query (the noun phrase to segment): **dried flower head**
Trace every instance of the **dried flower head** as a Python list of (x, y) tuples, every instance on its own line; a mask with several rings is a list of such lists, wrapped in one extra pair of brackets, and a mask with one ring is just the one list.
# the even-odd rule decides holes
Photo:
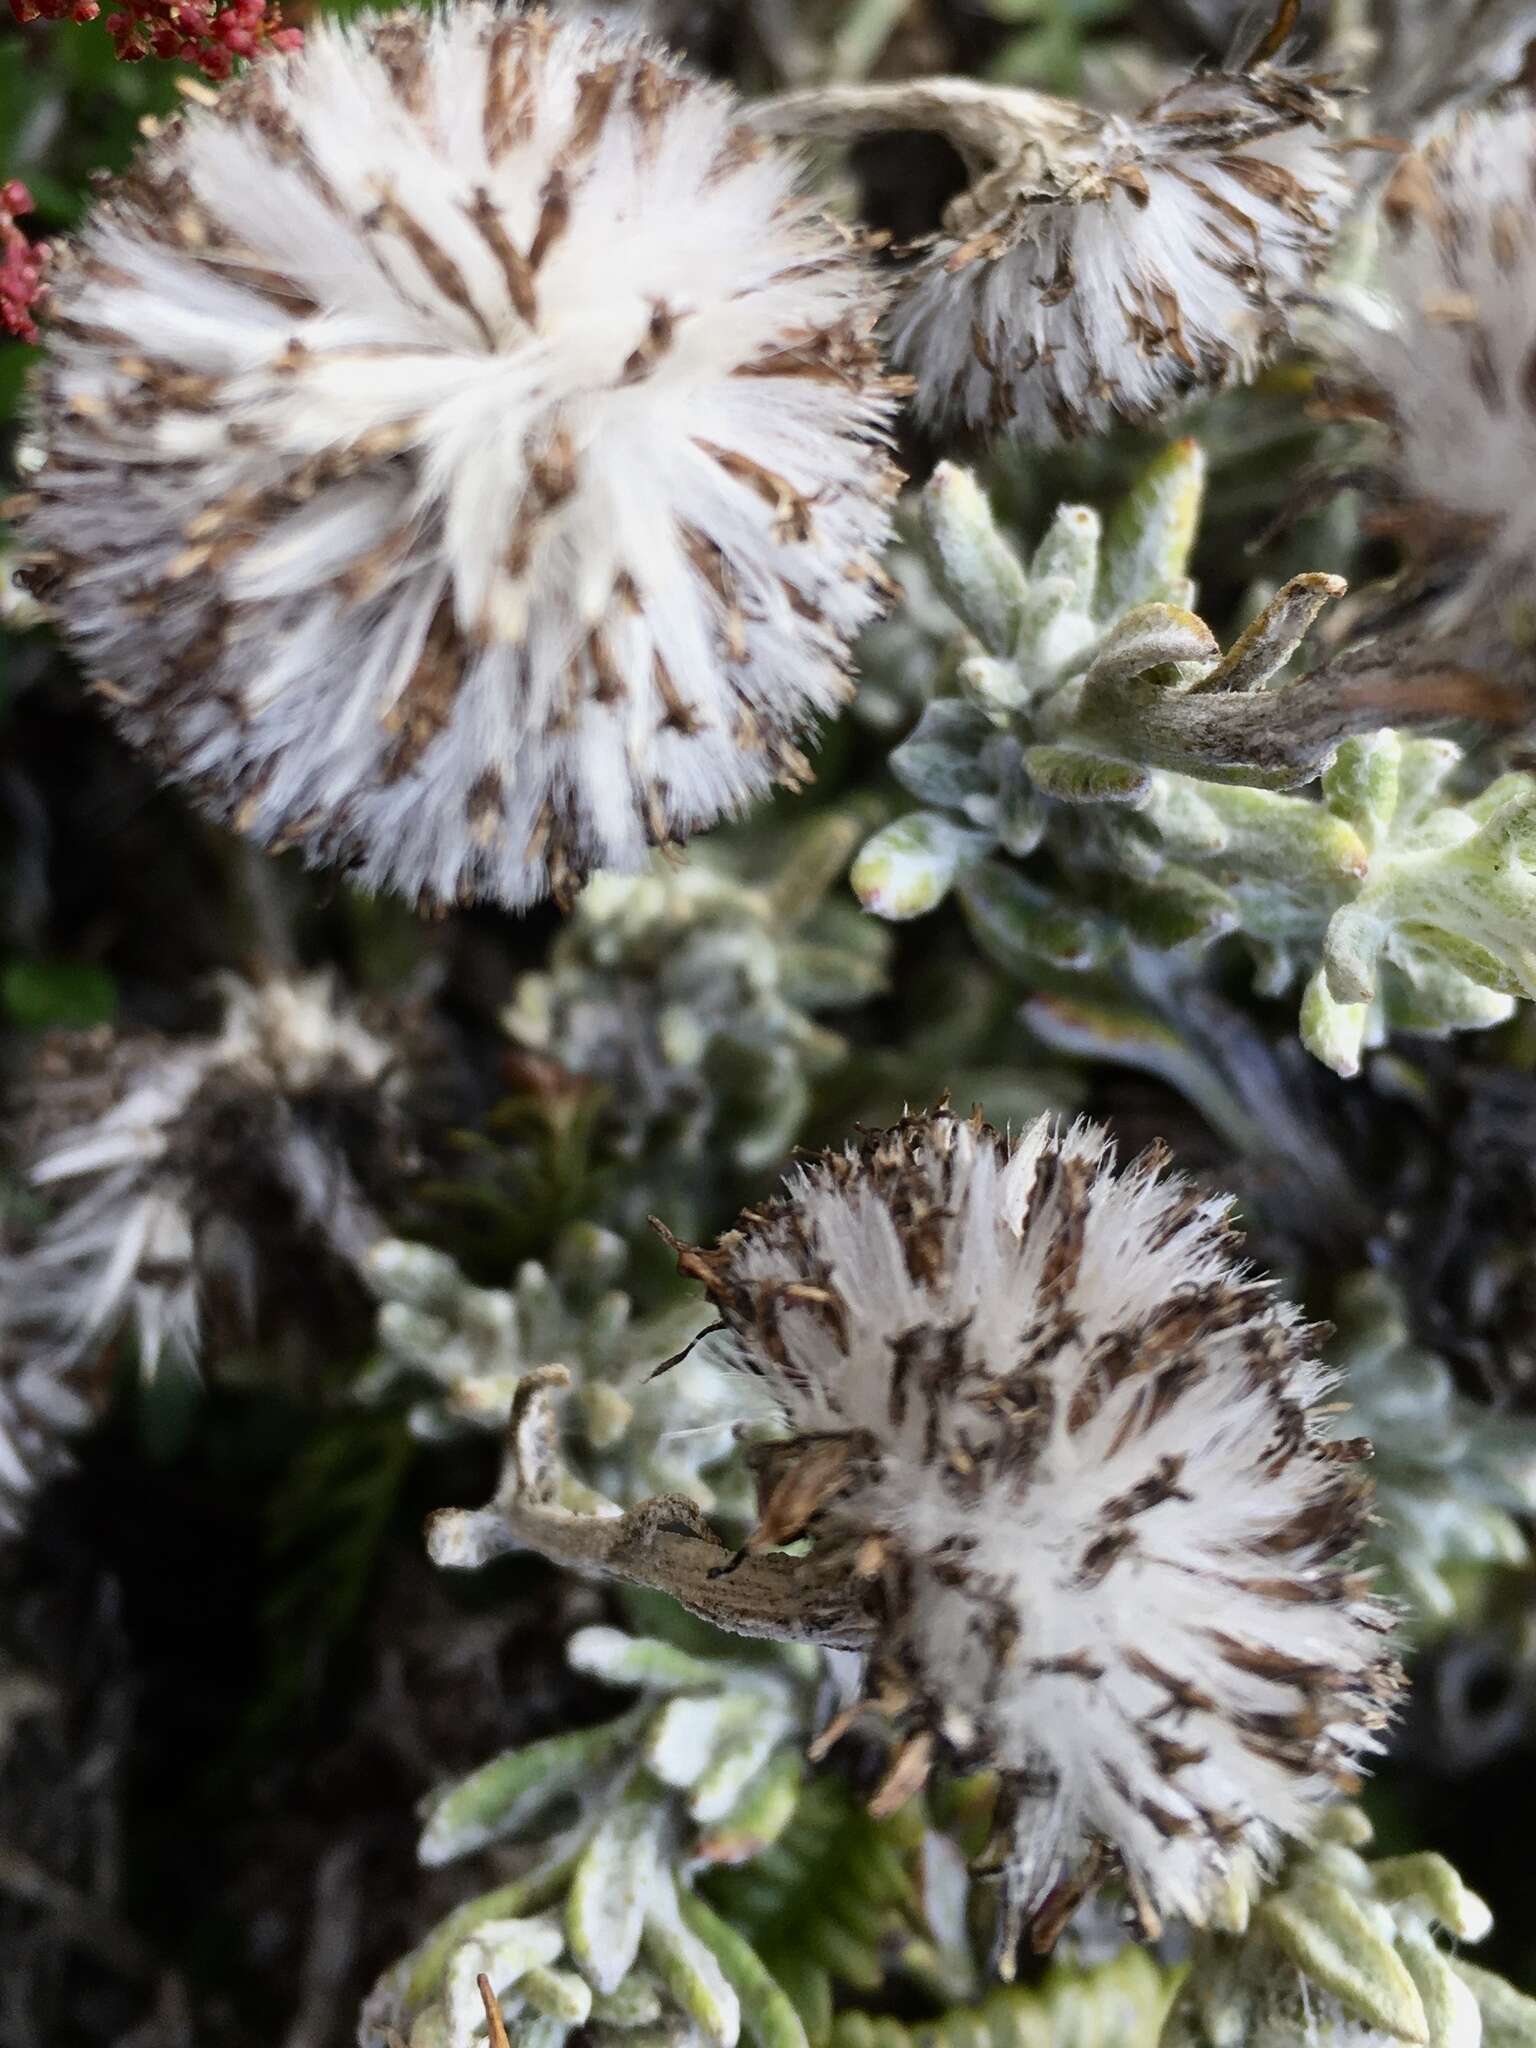
[(873, 614), (894, 473), (882, 440), (892, 400), (868, 335), (877, 307), (865, 265), (797, 192), (797, 166), (742, 126), (732, 100), (627, 34), (476, 3), (315, 33), (299, 57), (260, 66), (165, 134), (93, 220), (57, 287), (58, 328), (37, 411), (44, 456), (28, 530), (68, 632), (129, 737), (261, 843), (354, 862), (363, 880), (433, 902), (488, 895), (514, 906), (570, 889), (594, 866), (636, 869), (651, 842), (677, 840), (808, 767), (797, 742), (847, 695), (847, 639)]
[(1245, 73), (1195, 75), (1131, 118), (1081, 111), (1045, 143), (1017, 130), (1012, 152), (952, 206), (942, 232), (918, 263), (892, 323), (895, 354), (918, 378), (918, 405), (931, 419), (1014, 429), (1033, 442), (1050, 442), (1102, 431), (1119, 420), (1154, 420), (1187, 394), (1251, 377), (1286, 335), (1290, 313), (1330, 246), (1347, 183), (1327, 137), (1336, 107), (1320, 83), (1291, 70), (1265, 64)]
[[(365, 1187), (380, 1159), (393, 1156), (399, 1075), (395, 1048), (318, 977), (253, 985), (231, 980), (221, 1030), (209, 1037), (179, 1040), (91, 1033), (44, 1043), (18, 1123), (31, 1183), (44, 1197), (60, 1190), (66, 1199), (32, 1241), (0, 1259), (0, 1293), (5, 1301), (0, 1439), (10, 1433), (4, 1406), (32, 1433), (14, 1463), (38, 1471), (40, 1423), (60, 1434), (81, 1427), (105, 1388), (91, 1370), (104, 1346), (127, 1327), (142, 1371), (198, 1361), (210, 1299), (239, 1323), (250, 1323), (275, 1262), (288, 1280), (293, 1239), (353, 1270), (380, 1233)], [(0, 1440), (0, 1492), (24, 1490)], [(305, 1313), (318, 1313), (312, 1289)]]
[(1536, 392), (1530, 373), (1536, 342), (1536, 222), (1530, 199), (1536, 175), (1536, 111), (1523, 104), (1468, 116), (1399, 166), (1383, 194), (1377, 299), (1350, 323), (1341, 365), (1357, 387), (1347, 398), (1388, 430), (1377, 512), (1380, 524), (1398, 530), (1433, 602), (1432, 624), (1456, 635), (1459, 654), (1497, 668), (1526, 664), (1536, 639), (1536, 608), (1528, 592), (1536, 548), (1536, 503), (1529, 485), (1536, 462)]
[(683, 1251), (681, 1265), (704, 1281), (742, 1369), (762, 1377), (791, 1433), (758, 1453), (760, 1518), (749, 1552), (814, 1534), (814, 1556), (842, 1557), (876, 1614), (855, 1698), (893, 1721), (902, 1741), (877, 1806), (916, 1787), (939, 1749), (999, 1771), (1004, 1960), (1022, 1923), (1045, 1948), (1087, 1891), (1118, 1872), (1143, 1932), (1171, 1910), (1198, 1923), (1241, 1921), (1252, 1879), (1373, 1751), (1399, 1676), (1381, 1637), (1391, 1621), (1352, 1562), (1371, 1494), (1356, 1465), (1369, 1446), (1326, 1440), (1318, 1404), (1331, 1382), (1296, 1314), (1233, 1257), (1225, 1203), (1164, 1174), (1156, 1157), (1115, 1172), (1108, 1136), (1088, 1124), (1059, 1135), (1042, 1118), (1016, 1144), (941, 1110), (812, 1161), (711, 1250)]

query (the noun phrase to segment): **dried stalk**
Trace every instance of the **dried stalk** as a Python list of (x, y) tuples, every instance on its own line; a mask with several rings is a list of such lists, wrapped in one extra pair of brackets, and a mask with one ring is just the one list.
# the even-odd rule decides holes
[(441, 1511), (428, 1519), (428, 1551), (439, 1566), (474, 1569), (506, 1553), (529, 1549), (582, 1576), (615, 1579), (665, 1592), (698, 1617), (729, 1632), (848, 1649), (867, 1648), (876, 1627), (843, 1560), (733, 1553), (721, 1541), (686, 1495), (660, 1496), (625, 1514), (595, 1499), (575, 1509), (558, 1497), (571, 1489), (560, 1464), (557, 1423), (552, 1394), (571, 1383), (566, 1367), (551, 1364), (526, 1376), (514, 1395), (502, 1487), (486, 1509)]

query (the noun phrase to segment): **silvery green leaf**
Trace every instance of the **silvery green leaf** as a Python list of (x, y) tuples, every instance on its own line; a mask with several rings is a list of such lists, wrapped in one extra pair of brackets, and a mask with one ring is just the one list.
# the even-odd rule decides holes
[(510, 2015), (507, 2023), (509, 2048), (562, 2048), (572, 2030), (569, 2022), (527, 2007)]
[(659, 2019), (663, 2008), (660, 1993), (654, 1981), (640, 1971), (632, 1970), (612, 1993), (594, 1993), (591, 2011), (592, 2022), (628, 2030), (647, 2025)]
[(616, 1990), (638, 1955), (646, 1901), (654, 1878), (666, 1816), (664, 1799), (633, 1792), (602, 1820), (576, 1865), (566, 1905), (566, 1930), (571, 1954), (591, 1984), (602, 1993)]
[(622, 1440), (633, 1419), (633, 1405), (616, 1387), (601, 1381), (585, 1382), (576, 1389), (576, 1403), (582, 1416), (587, 1439), (595, 1451), (610, 1449)]
[(1427, 2021), (1417, 1987), (1386, 1934), (1348, 1889), (1325, 1881), (1298, 1884), (1262, 1902), (1254, 1918), (1304, 1974), (1332, 1994), (1352, 2015), (1407, 2043), (1428, 2042)]
[(1387, 1902), (1408, 1904), (1426, 1910), (1438, 1923), (1459, 1939), (1475, 1942), (1483, 1941), (1492, 1929), (1493, 1917), (1485, 1902), (1465, 1885), (1458, 1872), (1445, 1858), (1431, 1851), (1378, 1860), (1370, 1867), (1375, 1893)]
[(749, 1781), (732, 1807), (702, 1831), (698, 1845), (699, 1856), (715, 1865), (743, 1862), (775, 1842), (793, 1817), (804, 1778), (804, 1763), (799, 1749), (787, 1744)]
[(572, 1669), (615, 1686), (635, 1686), (666, 1693), (718, 1688), (722, 1676), (719, 1662), (691, 1654), (659, 1638), (631, 1636), (616, 1628), (592, 1626), (577, 1630), (568, 1641), (566, 1655)]
[(559, 1923), (551, 1914), (528, 1917), (485, 1920), (475, 1929), (474, 1941), (489, 1960), (485, 1970), (496, 1988), (505, 1988), (517, 1982), (528, 1969), (557, 1962), (565, 1944)]
[(372, 1246), (364, 1259), (363, 1273), (370, 1287), (382, 1300), (398, 1302), (423, 1313), (438, 1314), (449, 1308), (466, 1283), (455, 1261), (448, 1254), (409, 1240), (383, 1239)]
[(1022, 752), (1015, 748), (1000, 770), (994, 807), (994, 823), (999, 842), (1007, 852), (1019, 858), (1025, 857), (1037, 848), (1045, 836), (1050, 816), (1048, 804), (1029, 778), (1024, 766)]
[[(499, 1940), (514, 1951), (506, 1957), (509, 1969), (517, 1966), (515, 1947), (520, 1931), (535, 1915), (534, 1958), (541, 1961), (559, 1955), (564, 1939), (557, 1919), (538, 1911), (563, 1896), (571, 1865), (564, 1859), (545, 1864), (526, 1876), (467, 1902), (443, 1921), (381, 1979), (374, 1996), (394, 2024), (404, 2025), (437, 2001), (454, 1955), (466, 1942), (478, 1941), (483, 1928), (492, 1930), (491, 1949)], [(555, 1945), (552, 1951), (547, 1947), (552, 1933)]]
[(997, 731), (991, 720), (974, 706), (955, 699), (945, 699), (928, 705), (910, 737), (889, 756), (889, 765), (897, 780), (921, 802), (943, 808), (956, 808), (978, 784), (977, 756)]
[(652, 1721), (644, 1742), (644, 1756), (649, 1769), (665, 1784), (684, 1791), (692, 1788), (708, 1767), (720, 1739), (739, 1717), (741, 1702), (730, 1694), (715, 1693), (704, 1697), (673, 1698)]
[(440, 1318), (401, 1301), (387, 1301), (378, 1310), (377, 1326), (381, 1342), (389, 1358), (416, 1372), (435, 1377), (440, 1373), (452, 1336), (450, 1326)]
[(1483, 2029), (1476, 1998), (1424, 1931), (1410, 1928), (1399, 1934), (1397, 1950), (1419, 1993), (1425, 2015), (1429, 2048), (1481, 2048)]
[(1019, 614), (1028, 589), (1024, 571), (1010, 543), (999, 530), (984, 492), (971, 472), (949, 462), (940, 464), (922, 494), (922, 510), (938, 581), (959, 615), (993, 655), (1010, 655), (1015, 644)]
[(1134, 606), (1168, 597), (1172, 586), (1184, 578), (1197, 527), (1204, 487), (1205, 457), (1197, 441), (1186, 437), (1165, 450), (1150, 463), (1110, 516), (1101, 549), (1098, 608), (1101, 616), (1115, 617)]
[(1068, 505), (1059, 507), (1030, 564), (1030, 580), (1033, 585), (1057, 581), (1065, 587), (1066, 603), (1078, 612), (1087, 613), (1092, 607), (1099, 567), (1101, 523), (1096, 513), (1086, 506)]
[(964, 867), (984, 856), (996, 842), (993, 834), (960, 826), (935, 811), (917, 811), (891, 823), (868, 842), (853, 865), (850, 879), (855, 892), (866, 908), (883, 918), (899, 921), (923, 915), (940, 903)]
[(1231, 841), (1231, 830), (1200, 785), (1182, 775), (1160, 772), (1153, 774), (1151, 792), (1141, 814), (1170, 853), (1192, 856), (1209, 856), (1223, 852)]
[[(614, 1290), (628, 1260), (628, 1246), (620, 1234), (589, 1221), (577, 1221), (567, 1226), (560, 1234), (553, 1256), (553, 1267), (563, 1287), (579, 1289), (589, 1299), (605, 1290)], [(629, 1306), (627, 1298), (621, 1294), (616, 1297), (627, 1319)]]
[(746, 2033), (756, 2048), (808, 2048), (807, 2036), (797, 2010), (750, 1945), (693, 1893), (685, 1893), (678, 1899), (683, 1923), (712, 1953), (738, 1998)]
[(1220, 658), (1220, 647), (1208, 625), (1195, 614), (1169, 604), (1148, 604), (1123, 614), (1100, 642), (1086, 675), (1083, 708), (1090, 720), (1095, 700), (1126, 684), (1154, 678), (1164, 687), (1183, 688), (1185, 680), (1160, 674), (1190, 664), (1203, 668)]
[(1239, 925), (1238, 905), (1229, 891), (1188, 868), (1168, 868), (1156, 882), (1120, 888), (1113, 895), (1113, 907), (1133, 938), (1158, 950), (1168, 951), (1187, 946), (1207, 946)]
[(1223, 868), (1240, 872), (1245, 880), (1274, 878), (1290, 889), (1327, 892), (1331, 905), (1341, 891), (1365, 879), (1370, 869), (1370, 857), (1355, 828), (1316, 802), (1267, 790), (1215, 783), (1200, 783), (1200, 793), (1227, 831)]
[(1080, 970), (1089, 967), (1105, 957), (1112, 943), (1100, 923), (1065, 905), (1011, 867), (997, 861), (985, 861), (969, 869), (960, 886), (960, 899), (969, 925), (982, 948), (1006, 970), (1028, 980), (1044, 965)]
[(718, 1735), (707, 1764), (693, 1788), (688, 1810), (701, 1827), (720, 1822), (731, 1812), (749, 1784), (782, 1739), (794, 1729), (792, 1716), (764, 1700), (745, 1696), (732, 1701), (736, 1709)]
[(1383, 1004), (1386, 1020), (1392, 1028), (1442, 1035), (1452, 1031), (1487, 1028), (1508, 1020), (1515, 1013), (1516, 996), (1499, 988), (1504, 977), (1496, 962), (1477, 979), (1445, 958), (1441, 945), (1427, 948), (1409, 944), (1404, 934), (1395, 934), (1387, 949), (1397, 973), (1383, 981)]
[[(1405, 748), (1405, 773), (1409, 763), (1420, 770), (1422, 789), (1425, 796), (1443, 801), (1443, 784), (1461, 757), (1461, 750), (1448, 741), (1419, 740), (1408, 742)], [(1493, 780), (1481, 791), (1457, 807), (1477, 823), (1484, 823), (1513, 798), (1526, 796), (1532, 783), (1527, 771), (1512, 771)], [(1420, 796), (1420, 786), (1416, 785), (1414, 795)]]
[(1327, 807), (1354, 827), (1369, 850), (1374, 851), (1389, 828), (1397, 810), (1404, 750), (1400, 736), (1395, 731), (1385, 730), (1376, 734), (1346, 738), (1322, 773), (1322, 790)]
[(957, 663), (956, 679), (965, 699), (981, 714), (1007, 717), (1025, 707), (1033, 694), (1030, 676), (1018, 659), (1006, 660), (979, 653), (966, 656)]
[(592, 2000), (591, 1988), (584, 1978), (570, 1971), (538, 1965), (525, 1972), (517, 1981), (516, 1991), (535, 2011), (570, 2027), (584, 2024), (590, 2013)]
[(1536, 2000), (1524, 1995), (1497, 1975), (1454, 1956), (1450, 1964), (1476, 1998), (1482, 2024), (1481, 2048), (1529, 2048), (1536, 2039)]
[(1339, 1004), (1367, 1004), (1375, 995), (1380, 957), (1391, 928), (1378, 912), (1363, 904), (1348, 904), (1336, 911), (1328, 923), (1322, 946), (1323, 970), (1331, 997)]
[(1151, 794), (1152, 778), (1148, 769), (1112, 756), (1069, 745), (1039, 744), (1027, 747), (1022, 755), (1025, 769), (1038, 790), (1047, 797), (1070, 803), (1107, 803), (1137, 809), (1146, 803)]
[(741, 2004), (714, 1951), (684, 1921), (675, 1884), (670, 1874), (663, 1871), (653, 1886), (645, 1920), (643, 1947), (672, 1999), (701, 2031), (712, 2048), (734, 2048), (741, 2028)]
[(1299, 1026), (1302, 1043), (1313, 1056), (1345, 1078), (1352, 1078), (1359, 1070), (1361, 1054), (1369, 1034), (1370, 1010), (1369, 1002), (1347, 1003), (1338, 1001), (1332, 993), (1326, 973), (1321, 967), (1308, 982), (1301, 1004)]
[(630, 1743), (639, 1724), (634, 1713), (599, 1728), (557, 1736), (505, 1753), (430, 1800), (418, 1851), (421, 1862), (429, 1866), (440, 1865), (527, 1827), (560, 1801), (587, 1787)]
[(1491, 950), (1461, 932), (1407, 921), (1391, 931), (1386, 947), (1390, 958), (1411, 980), (1416, 992), (1421, 990), (1426, 1007), (1433, 1007), (1440, 995), (1452, 1013), (1469, 1004), (1475, 1009), (1477, 999), (1462, 993), (1462, 984), (1508, 1000), (1498, 1015), (1480, 1021), (1497, 1021), (1511, 1013), (1513, 1001), (1524, 993), (1521, 982)]

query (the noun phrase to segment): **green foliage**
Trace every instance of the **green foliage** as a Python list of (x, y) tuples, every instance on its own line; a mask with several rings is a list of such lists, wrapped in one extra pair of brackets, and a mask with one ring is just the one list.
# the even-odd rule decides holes
[(477, 1980), (484, 1973), (503, 2005), (512, 2042), (530, 2048), (555, 2048), (577, 2026), (594, 2048), (637, 2038), (629, 2030), (666, 2024), (716, 2048), (732, 2048), (743, 2026), (757, 2048), (805, 2048), (806, 2036), (791, 1999), (737, 1917), (720, 1918), (690, 1890), (693, 1871), (773, 1854), (800, 1801), (808, 1660), (781, 1649), (763, 1653), (715, 1637), (696, 1647), (590, 1627), (573, 1636), (568, 1653), (574, 1669), (641, 1695), (638, 1703), (612, 1721), (509, 1751), (430, 1801), (419, 1854), (428, 1865), (452, 1861), (495, 1842), (522, 1838), (532, 1845), (536, 1875), (463, 1907), (382, 1979), (365, 2014), (364, 2042), (387, 2041), (390, 2027), (406, 2035), (411, 2048), (446, 2048), (471, 2039), (482, 2018)]
[(921, 1899), (910, 1861), (921, 1839), (921, 1824), (910, 1811), (883, 1822), (872, 1819), (839, 1781), (824, 1777), (808, 1784), (789, 1824), (775, 1842), (743, 1869), (723, 1871), (705, 1881), (706, 1893), (725, 1919), (751, 1941), (795, 2002), (812, 2048), (823, 2048), (832, 2038), (836, 1988), (867, 1996), (877, 1993), (924, 1928)]
[(1281, 679), (1321, 607), (1344, 588), (1336, 577), (1300, 575), (1273, 597), (1225, 652), (1192, 605), (1186, 573), (1204, 475), (1198, 446), (1183, 441), (1156, 459), (1105, 526), (1085, 507), (1063, 507), (1027, 565), (1001, 530), (974, 478), (943, 464), (923, 495), (933, 573), (966, 628), (950, 660), (957, 694), (934, 699), (890, 766), (925, 808), (888, 824), (862, 851), (851, 878), (865, 906), (898, 921), (928, 912), (953, 890), (981, 947), (1021, 980), (1102, 967), (1125, 945), (1195, 953), (1233, 935), (1246, 942), (1259, 991), (1274, 995), (1305, 979), (1300, 1032), (1309, 1049), (1344, 1075), (1394, 1027), (1440, 1035), (1502, 1021), (1536, 988), (1536, 778), (1510, 773), (1468, 797), (1459, 790), (1460, 750), (1450, 742), (1368, 730), (1372, 702), (1346, 673)]
[[(803, 827), (763, 843), (755, 834), (693, 853), (684, 867), (658, 866), (640, 876), (599, 875), (589, 884), (552, 945), (546, 970), (525, 975), (504, 1021), (515, 1043), (600, 1087), (599, 1135), (620, 1161), (646, 1164), (645, 1201), (687, 1235), (711, 1212), (710, 1181), (756, 1173), (786, 1155), (804, 1123), (813, 1080), (846, 1058), (846, 1042), (819, 1017), (866, 1002), (884, 987), (889, 937), (828, 894), (867, 827), (855, 813), (826, 812)], [(615, 1220), (627, 1228), (641, 1220), (621, 1204)]]
[(262, 1617), (267, 1679), (260, 1696), (257, 1719), (262, 1730), (275, 1729), (314, 1683), (319, 1670), (340, 1648), (358, 1620), (412, 1461), (414, 1447), (398, 1416), (365, 1417), (350, 1413), (318, 1425), (309, 1436), (268, 1506), (268, 1542), (271, 1582)]
[(1155, 2048), (1177, 1979), (1140, 1949), (1129, 1946), (1111, 1960), (1089, 1967), (1060, 1963), (1051, 1966), (1038, 1986), (998, 1986), (977, 2004), (957, 2006), (933, 2019), (909, 2023), (853, 2011), (839, 2016), (831, 2033), (831, 2048)]
[(114, 977), (104, 969), (82, 962), (13, 960), (0, 969), (0, 998), (9, 1022), (27, 1030), (84, 1029), (111, 1022), (118, 1001)]
[(1161, 2048), (1305, 2048), (1322, 2038), (1348, 2039), (1357, 2048), (1387, 2048), (1398, 2041), (1430, 2048), (1509, 2048), (1536, 2038), (1536, 2004), (1485, 1972), (1471, 1968), (1435, 1938), (1438, 1929), (1452, 1942), (1479, 1942), (1491, 1928), (1491, 1914), (1442, 1857), (1426, 1853), (1368, 1862), (1358, 1853), (1372, 1832), (1357, 1808), (1336, 1809), (1318, 1846), (1295, 1856), (1280, 1885), (1258, 1904), (1246, 1934), (1197, 1936), (1191, 1967), (1162, 2036)]
[[(578, 1426), (570, 1446), (589, 1496), (627, 1505), (653, 1494), (686, 1493), (705, 1510), (745, 1516), (751, 1491), (735, 1450), (735, 1425), (750, 1402), (740, 1384), (693, 1351), (678, 1359), (700, 1328), (696, 1302), (676, 1299), (650, 1317), (636, 1318), (629, 1295), (613, 1285), (627, 1263), (624, 1241), (596, 1225), (576, 1224), (558, 1237), (548, 1267), (530, 1260), (519, 1267), (510, 1290), (473, 1286), (448, 1255), (421, 1244), (385, 1238), (371, 1249), (366, 1274), (378, 1298), (379, 1355), (357, 1390), (365, 1401), (380, 1400), (402, 1386), (415, 1392), (410, 1428), (423, 1439), (439, 1439), (467, 1428), (504, 1431), (518, 1382), (539, 1365), (562, 1363), (575, 1382), (567, 1410)], [(669, 1357), (678, 1360), (658, 1379), (657, 1370)]]
[(1383, 1566), (1382, 1590), (1407, 1602), (1420, 1626), (1443, 1626), (1476, 1601), (1471, 1589), (1489, 1568), (1519, 1569), (1531, 1561), (1524, 1520), (1536, 1513), (1536, 1423), (1519, 1414), (1497, 1414), (1460, 1393), (1445, 1361), (1411, 1342), (1400, 1304), (1385, 1279), (1369, 1273), (1347, 1285), (1336, 1313), (1341, 1328), (1332, 1358), (1342, 1371), (1341, 1393), (1351, 1405), (1342, 1427), (1372, 1440), (1376, 1515), (1370, 1560)]

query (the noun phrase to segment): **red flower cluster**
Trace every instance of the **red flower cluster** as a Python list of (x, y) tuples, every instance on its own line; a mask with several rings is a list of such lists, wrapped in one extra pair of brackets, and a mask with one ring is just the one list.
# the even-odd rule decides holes
[(252, 58), (266, 51), (288, 51), (301, 46), (302, 30), (284, 25), (278, 0), (230, 0), (220, 7), (215, 0), (132, 0), (129, 7), (108, 16), (107, 23), (118, 57), (133, 62), (150, 55), (195, 65), (209, 78), (219, 80), (228, 77), (236, 60)]
[[(106, 19), (118, 58), (134, 62), (150, 56), (192, 64), (213, 80), (228, 78), (236, 60), (255, 57), (264, 51), (296, 49), (302, 42), (302, 31), (284, 24), (277, 0), (163, 0), (129, 0), (127, 5)], [(11, 14), (22, 25), (39, 19), (89, 22), (100, 14), (98, 0), (9, 0)]]
[(54, 20), (70, 20), (80, 24), (96, 19), (100, 11), (98, 0), (9, 0), (11, 14), (19, 24), (26, 25), (39, 19)]
[(34, 203), (29, 190), (17, 179), (0, 185), (0, 329), (29, 343), (39, 339), (32, 312), (44, 290), (43, 278), (49, 254), (47, 244), (31, 243), (16, 224), (17, 218), (32, 211)]

